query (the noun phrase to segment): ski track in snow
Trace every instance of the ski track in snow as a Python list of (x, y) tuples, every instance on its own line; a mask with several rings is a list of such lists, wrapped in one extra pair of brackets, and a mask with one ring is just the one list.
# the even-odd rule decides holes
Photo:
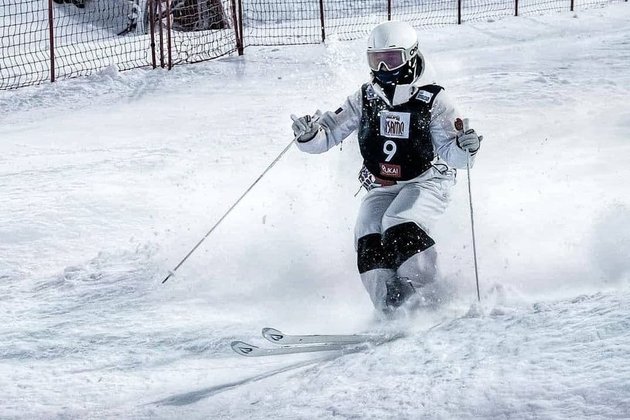
[[(473, 176), (482, 294), (481, 311), (469, 311), (474, 294), (465, 175), (462, 171), (450, 208), (436, 231), (448, 300), (439, 311), (424, 311), (386, 327), (376, 322), (355, 270), (352, 230), (358, 204), (356, 174), (360, 165), (355, 136), (323, 156), (307, 156), (292, 149), (165, 286), (161, 279), (291, 140), (289, 115), (335, 108), (367, 78), (363, 40), (311, 46), (249, 49), (244, 56), (166, 70), (118, 72), (113, 67), (91, 77), (0, 93), (0, 186), (4, 199), (0, 211), (0, 370), (1, 418), (626, 418), (630, 417), (630, 261), (630, 191), (625, 181), (630, 175), (630, 113), (626, 104), (630, 93), (630, 8), (623, 3), (596, 10), (440, 28), (420, 32), (423, 47), (439, 78), (485, 138)], [(376, 328), (402, 328), (409, 332), (405, 338), (358, 353), (246, 359), (232, 354), (228, 343), (235, 338), (262, 344), (258, 335), (262, 326), (275, 326), (289, 333), (347, 333)]]

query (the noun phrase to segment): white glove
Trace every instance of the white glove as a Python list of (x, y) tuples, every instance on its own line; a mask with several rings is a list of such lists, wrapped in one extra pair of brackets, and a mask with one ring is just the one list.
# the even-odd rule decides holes
[(296, 140), (297, 141), (303, 143), (307, 142), (313, 139), (321, 127), (321, 126), (318, 122), (319, 118), (321, 115), (321, 111), (318, 110), (313, 116), (307, 115), (298, 118), (294, 115), (290, 115), (293, 121), (292, 127)]
[(478, 151), (480, 147), (480, 143), (484, 136), (479, 136), (475, 133), (474, 129), (468, 129), (457, 137), (457, 145), (462, 149), (468, 151), (472, 156)]

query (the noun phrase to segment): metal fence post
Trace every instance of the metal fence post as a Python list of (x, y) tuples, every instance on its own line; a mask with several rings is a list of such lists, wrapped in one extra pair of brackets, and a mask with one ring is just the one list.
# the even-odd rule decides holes
[[(241, 35), (242, 46), (243, 52), (244, 50), (244, 45), (245, 47), (244, 40), (244, 33), (243, 14), (243, 10), (242, 1), (238, 0), (238, 6), (239, 26), (239, 31)], [(243, 53), (242, 51), (241, 54)]]
[(156, 53), (155, 46), (156, 48), (155, 39), (155, 19), (154, 0), (148, 0), (149, 8), (149, 14), (150, 40), (151, 50), (152, 66), (154, 70), (157, 66), (156, 59)]
[(50, 77), (51, 83), (55, 81), (55, 54), (54, 31), (54, 23), (53, 0), (48, 0), (48, 9), (49, 31), (49, 39), (50, 61)]
[(163, 68), (165, 67), (164, 56), (164, 49), (163, 30), (163, 26), (162, 22), (163, 18), (162, 7), (162, 0), (157, 0), (157, 9), (159, 25), (159, 31), (160, 53), (160, 67)]
[(167, 44), (168, 70), (172, 70), (172, 36), (171, 13), (171, 1), (167, 0), (166, 13), (167, 13), (166, 17), (167, 31)]
[[(237, 51), (239, 56), (243, 55), (244, 49), (243, 41), (242, 22), (242, 9), (241, 0), (233, 0), (232, 1), (232, 7), (233, 23), (235, 32), (236, 40)], [(238, 15), (237, 12), (237, 1), (238, 1)]]
[(457, 3), (457, 9), (458, 7), (457, 14), (457, 24), (461, 24), (462, 22), (462, 0), (458, 0)]
[(515, 16), (518, 16), (519, 2), (519, 0), (515, 0)]
[(392, 3), (392, 0), (388, 0), (388, 21), (391, 21)]
[(320, 16), (321, 32), (322, 42), (325, 42), (325, 26), (324, 9), (324, 5), (323, 0), (319, 0), (320, 10)]

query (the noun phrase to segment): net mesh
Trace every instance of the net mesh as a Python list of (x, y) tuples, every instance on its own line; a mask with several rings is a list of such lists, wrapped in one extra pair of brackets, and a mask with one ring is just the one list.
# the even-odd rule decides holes
[(457, 0), (429, 0), (421, 3), (411, 0), (404, 0), (396, 3), (396, 7), (392, 10), (392, 20), (403, 20), (408, 22), (415, 27), (420, 28), (428, 26), (440, 26), (458, 23), (457, 12), (458, 8), (458, 4)]
[[(236, 50), (236, 38), (231, 3), (214, 0), (185, 0), (172, 3), (171, 20), (170, 24), (171, 29), (172, 60), (173, 64), (197, 62), (207, 60), (228, 54)], [(170, 26), (163, 18), (161, 24), (165, 26)]]
[(322, 39), (319, 0), (298, 0), (294, 1), (268, 0), (243, 0), (242, 5), (242, 21), (244, 29), (244, 38), (249, 46), (265, 46), (319, 43)]
[(142, 27), (137, 27), (137, 19), (135, 31), (126, 35), (122, 34), (133, 24), (136, 3), (128, 1), (106, 0), (74, 0), (74, 3), (56, 5), (55, 10), (54, 29), (56, 74), (58, 78), (82, 76), (112, 65), (123, 70), (151, 65), (149, 36), (145, 34)]
[[(49, 80), (87, 75), (113, 65), (122, 70), (150, 66), (167, 66), (208, 60), (242, 50), (242, 46), (269, 46), (319, 43), (326, 39), (350, 40), (365, 37), (375, 25), (389, 19), (407, 21), (417, 28), (454, 24), (467, 21), (490, 20), (516, 15), (532, 15), (571, 10), (571, 0), (470, 0), (422, 0), (293, 0), (0, 0), (0, 89), (8, 89), (40, 83)], [(574, 11), (625, 0), (573, 0)]]
[(27, 2), (16, 0), (14, 1), (3, 1), (0, 6), (0, 89), (7, 89), (39, 83), (50, 78), (50, 57), (48, 11), (47, 5), (41, 2)]
[(468, 21), (491, 20), (498, 19), (509, 16), (513, 16), (515, 13), (515, 1), (493, 0), (467, 0), (462, 3), (462, 21), (464, 22)]

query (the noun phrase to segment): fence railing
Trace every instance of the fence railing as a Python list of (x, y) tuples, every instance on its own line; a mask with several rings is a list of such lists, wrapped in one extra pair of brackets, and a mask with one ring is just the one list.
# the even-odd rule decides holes
[(173, 65), (203, 61), (234, 53), (243, 54), (245, 46), (269, 46), (319, 43), (332, 36), (343, 41), (364, 37), (374, 25), (385, 20), (406, 20), (416, 27), (458, 24), (468, 21), (576, 10), (625, 0), (292, 0), (0, 0), (0, 89), (10, 89), (65, 78), (87, 75), (113, 65), (122, 70), (144, 67), (165, 67), (170, 69)]

